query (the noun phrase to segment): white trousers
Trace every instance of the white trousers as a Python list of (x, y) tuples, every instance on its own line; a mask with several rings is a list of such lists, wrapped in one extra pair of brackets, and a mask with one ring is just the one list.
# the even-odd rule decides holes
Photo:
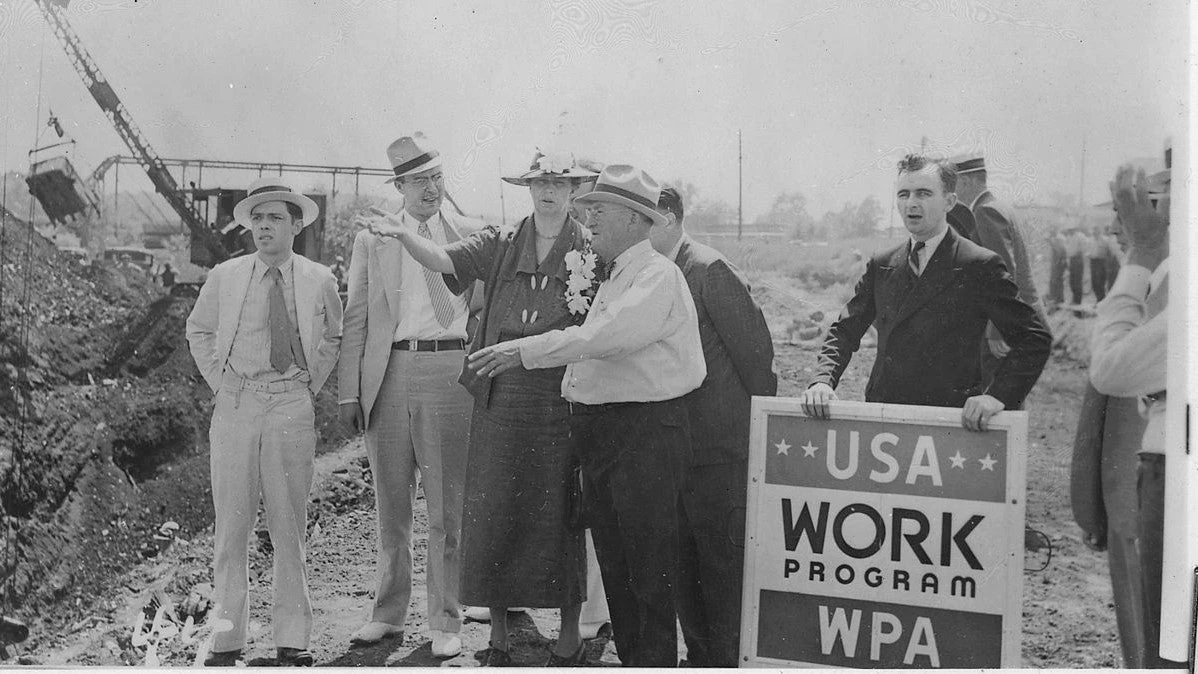
[(305, 564), (306, 506), (312, 482), (315, 445), (314, 413), (311, 395), (306, 387), (279, 393), (221, 389), (217, 394), (210, 431), (212, 492), (216, 515), (214, 565), (216, 616), (231, 622), (232, 628), (215, 633), (213, 651), (239, 650), (245, 646), (248, 617), (248, 548), (261, 500), (263, 500), (273, 551), (274, 592), (272, 620), (275, 647), (308, 648), (312, 625), (312, 611), (307, 587)]

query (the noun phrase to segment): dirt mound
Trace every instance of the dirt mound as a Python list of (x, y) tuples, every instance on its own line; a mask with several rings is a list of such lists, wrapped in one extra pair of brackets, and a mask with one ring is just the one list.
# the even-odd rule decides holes
[[(100, 262), (87, 267), (63, 255), (23, 221), (6, 218), (0, 254), (0, 528), (16, 546), (0, 557), (0, 588), (14, 590), (2, 598), (4, 609), (36, 625), (35, 631), (54, 632), (70, 625), (111, 589), (112, 580), (159, 549), (153, 538), (164, 522), (175, 521), (180, 537), (189, 537), (208, 528), (213, 518), (208, 469), (207, 436), (212, 397), (191, 359), (185, 340), (185, 323), (195, 299), (168, 295), (137, 270), (121, 271)], [(317, 400), (317, 419), (322, 447), (345, 436), (336, 421), (335, 379)]]

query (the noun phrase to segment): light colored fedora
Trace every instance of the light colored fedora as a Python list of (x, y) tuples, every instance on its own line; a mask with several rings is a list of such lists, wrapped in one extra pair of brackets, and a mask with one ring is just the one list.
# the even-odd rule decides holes
[(389, 145), (387, 149), (387, 156), (393, 168), (394, 176), (384, 182), (393, 183), (399, 178), (441, 166), (442, 162), (438, 151), (431, 148), (423, 134), (417, 131), (414, 135), (401, 137)]
[(632, 209), (650, 218), (655, 224), (662, 225), (668, 223), (668, 218), (656, 210), (661, 190), (660, 184), (645, 172), (630, 165), (611, 164), (605, 167), (600, 174), (592, 191), (574, 198), (576, 203), (585, 203), (599, 201), (615, 203)]
[(247, 189), (247, 196), (235, 205), (233, 213), (236, 222), (246, 227), (250, 227), (250, 217), (252, 209), (262, 203), (270, 201), (283, 201), (298, 205), (302, 210), (303, 223), (305, 227), (313, 223), (319, 216), (319, 207), (313, 200), (294, 189), (288, 181), (279, 176), (268, 176), (255, 180)]
[(547, 176), (562, 178), (595, 179), (598, 173), (582, 168), (572, 153), (555, 153), (545, 154), (538, 148), (530, 166), (530, 170), (518, 176), (505, 176), (500, 179), (510, 184), (522, 186), (529, 186), (532, 179)]

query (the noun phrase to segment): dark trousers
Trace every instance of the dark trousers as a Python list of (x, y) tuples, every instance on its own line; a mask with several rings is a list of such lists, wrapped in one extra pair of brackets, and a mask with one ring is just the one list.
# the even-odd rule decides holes
[(617, 654), (625, 667), (674, 667), (678, 664), (676, 616), (673, 599), (678, 557), (677, 508), (682, 469), (690, 460), (689, 419), (679, 399), (661, 402), (621, 404), (581, 410), (572, 405), (571, 426), (582, 463), (587, 514), (608, 602)]
[(679, 503), (680, 552), (677, 597), (678, 614), (686, 645), (688, 666), (737, 668), (739, 648), (747, 482), (747, 461), (734, 463), (694, 466), (688, 470)]
[(1146, 653), (1142, 667), (1149, 668), (1185, 668), (1187, 663), (1168, 660), (1159, 656), (1161, 595), (1162, 589), (1164, 500), (1165, 480), (1165, 456), (1160, 454), (1140, 454), (1137, 477), (1139, 540), (1138, 549), (1142, 583)]
[(1090, 272), (1091, 288), (1097, 301), (1103, 301), (1108, 287), (1107, 277), (1106, 262), (1105, 258), (1090, 258)]
[(1067, 268), (1067, 259), (1064, 253), (1060, 253), (1053, 251), (1050, 264), (1049, 283), (1048, 301), (1053, 304), (1064, 304), (1064, 278)]
[(1127, 533), (1113, 529), (1107, 530), (1108, 557), (1117, 625), (1125, 668), (1145, 669), (1148, 650), (1146, 642), (1146, 624), (1145, 613), (1146, 603), (1143, 596), (1143, 577), (1140, 567), (1136, 532)]
[(1084, 286), (1085, 256), (1080, 254), (1070, 257), (1069, 262), (1069, 283), (1072, 295), (1073, 304), (1081, 304), (1084, 293)]

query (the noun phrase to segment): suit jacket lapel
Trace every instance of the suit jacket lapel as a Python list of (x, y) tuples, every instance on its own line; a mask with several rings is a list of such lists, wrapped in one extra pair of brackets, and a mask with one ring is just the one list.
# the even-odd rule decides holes
[(293, 272), (294, 290), (299, 334), (308, 364), (314, 362), (317, 343), (315, 337), (312, 333), (315, 325), (315, 309), (318, 297), (319, 289), (316, 278), (311, 274), (306, 259), (296, 254), (293, 258)]
[[(903, 300), (895, 320), (896, 324), (904, 320), (942, 291), (953, 280), (958, 240), (950, 226), (940, 245), (929, 260), (922, 274), (917, 277), (912, 288)], [(910, 268), (904, 254), (903, 264)]]
[(230, 279), (230, 290), (229, 301), (222, 301), (219, 322), (222, 340), (220, 357), (222, 361), (228, 358), (239, 323), (241, 311), (244, 305), (251, 280), (254, 263), (255, 254), (250, 254), (231, 270)]
[(392, 319), (391, 329), (392, 333), (398, 325), (399, 319), (399, 300), (398, 293), (401, 287), (402, 273), (402, 260), (401, 249), (403, 244), (398, 241), (388, 237), (375, 236), (374, 245), (374, 255), (371, 262), (377, 267), (371, 272), (371, 277), (380, 279), (383, 284), (384, 294)]

